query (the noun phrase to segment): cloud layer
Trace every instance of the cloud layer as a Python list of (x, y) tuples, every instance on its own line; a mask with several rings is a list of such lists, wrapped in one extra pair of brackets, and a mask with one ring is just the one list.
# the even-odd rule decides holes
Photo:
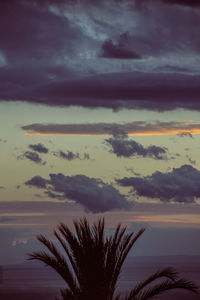
[(196, 201), (196, 198), (200, 198), (200, 171), (189, 165), (184, 165), (179, 168), (175, 168), (170, 172), (164, 173), (157, 171), (150, 176), (144, 177), (126, 177), (122, 179), (118, 179), (117, 181), (119, 185), (124, 186), (131, 187), (138, 196), (142, 196), (154, 199), (158, 199), (168, 202), (172, 201), (180, 203), (192, 203)]
[(38, 124), (38, 123), (26, 125), (20, 128), (25, 131), (25, 134), (30, 135), (34, 134), (43, 135), (57, 135), (61, 134), (65, 135), (112, 135), (115, 130), (119, 132), (125, 133), (127, 135), (159, 135), (176, 134), (181, 137), (185, 136), (189, 136), (196, 133), (200, 134), (200, 124), (195, 122), (190, 121), (178, 122), (174, 121), (170, 122), (162, 122), (158, 121), (154, 122), (136, 121), (134, 122), (121, 124), (113, 123), (106, 123), (66, 124)]
[(50, 179), (45, 179), (39, 176), (36, 176), (29, 180), (25, 182), (25, 185), (32, 186), (38, 188), (43, 189), (48, 197), (53, 198), (60, 199), (73, 200), (78, 203), (82, 205), (86, 210), (94, 213), (103, 212), (115, 209), (127, 209), (131, 207), (130, 203), (126, 199), (120, 192), (111, 185), (105, 183), (101, 180), (93, 178), (88, 177), (83, 175), (67, 176), (60, 174), (49, 174)]
[(54, 82), (43, 86), (34, 90), (22, 90), (12, 95), (8, 91), (8, 95), (1, 95), (1, 99), (12, 100), (24, 100), (35, 103), (39, 103), (49, 105), (56, 105), (65, 106), (76, 105), (90, 108), (97, 107), (111, 108), (115, 110), (120, 108), (141, 109), (148, 109), (157, 111), (172, 110), (177, 108), (192, 109), (200, 109), (199, 97), (200, 89), (200, 76), (188, 75), (155, 74), (135, 73), (121, 73), (119, 74), (105, 74), (88, 77), (83, 79), (67, 80), (60, 82)]
[(146, 109), (161, 111), (179, 108), (200, 110), (199, 97), (200, 76), (199, 59), (200, 42), (197, 28), (200, 26), (200, 10), (198, 1), (175, 0), (145, 1), (131, 0), (119, 1), (115, 0), (95, 2), (89, 0), (79, 1), (36, 1), (32, 0), (27, 1), (0, 1), (0, 38), (1, 42), (0, 53), (0, 101), (24, 101), (49, 105), (63, 106), (78, 105), (91, 108), (98, 107), (117, 109), (121, 108)]

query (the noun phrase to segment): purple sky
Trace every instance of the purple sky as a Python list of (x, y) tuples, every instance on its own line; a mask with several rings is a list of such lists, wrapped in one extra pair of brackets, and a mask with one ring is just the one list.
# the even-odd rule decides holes
[[(60, 220), (71, 225), (73, 219), (86, 215), (91, 220), (105, 215), (108, 230), (120, 222), (131, 228), (147, 227), (146, 236), (136, 250), (136, 255), (148, 255), (198, 255), (200, 248), (200, 208), (200, 167), (199, 163), (200, 139), (200, 123), (199, 119), (200, 105), (200, 36), (200, 1), (172, 0), (104, 0), (100, 1), (84, 0), (44, 0), (16, 1), (0, 1), (0, 167), (0, 236), (4, 246), (0, 250), (0, 264), (25, 261), (27, 253), (38, 247), (34, 236), (41, 231), (49, 236)], [(175, 244), (168, 243), (170, 238)]]

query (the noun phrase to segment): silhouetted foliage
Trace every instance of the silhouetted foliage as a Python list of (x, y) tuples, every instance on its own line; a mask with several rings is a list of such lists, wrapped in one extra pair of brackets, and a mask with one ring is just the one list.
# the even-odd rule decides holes
[[(171, 268), (166, 268), (158, 271), (142, 282), (138, 284), (125, 296), (116, 295), (116, 286), (122, 266), (130, 250), (138, 239), (143, 233), (145, 229), (142, 229), (135, 234), (126, 232), (126, 227), (123, 227), (119, 224), (112, 235), (105, 237), (104, 218), (90, 226), (86, 218), (74, 222), (75, 234), (70, 230), (68, 226), (62, 223), (58, 226), (58, 230), (54, 232), (55, 236), (58, 240), (64, 250), (65, 256), (59, 251), (55, 244), (42, 235), (37, 236), (38, 240), (50, 251), (48, 252), (42, 251), (29, 254), (29, 260), (40, 260), (57, 271), (67, 284), (67, 288), (61, 290), (62, 300), (142, 300), (151, 299), (169, 290), (178, 288), (188, 290), (198, 294), (198, 288), (193, 282), (178, 277), (177, 272)], [(165, 279), (152, 286), (153, 281), (163, 278)]]

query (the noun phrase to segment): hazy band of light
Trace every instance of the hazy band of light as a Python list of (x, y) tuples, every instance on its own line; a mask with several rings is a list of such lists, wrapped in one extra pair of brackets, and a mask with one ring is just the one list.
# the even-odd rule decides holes
[(196, 214), (188, 215), (190, 214), (171, 214), (167, 215), (159, 215), (153, 216), (155, 215), (150, 216), (146, 216), (142, 215), (138, 216), (135, 216), (133, 221), (144, 222), (150, 222), (169, 223), (176, 223), (195, 224), (200, 224), (200, 215)]
[(48, 215), (46, 213), (34, 212), (33, 213), (27, 212), (28, 213), (24, 212), (26, 213), (0, 213), (0, 217), (33, 217), (37, 216), (36, 217), (44, 216)]

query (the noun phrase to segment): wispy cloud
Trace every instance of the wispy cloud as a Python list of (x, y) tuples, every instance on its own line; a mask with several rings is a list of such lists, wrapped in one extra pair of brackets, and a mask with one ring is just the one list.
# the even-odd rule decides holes
[(25, 131), (24, 135), (87, 135), (112, 135), (114, 130), (122, 131), (127, 135), (132, 136), (171, 135), (178, 135), (182, 137), (185, 136), (190, 136), (194, 134), (200, 134), (200, 123), (192, 121), (186, 121), (178, 122), (174, 121), (170, 122), (162, 122), (156, 121), (151, 123), (143, 121), (135, 121), (137, 122), (125, 123), (121, 124), (117, 123), (100, 123), (66, 124), (38, 124), (38, 123), (27, 125), (20, 127)]

